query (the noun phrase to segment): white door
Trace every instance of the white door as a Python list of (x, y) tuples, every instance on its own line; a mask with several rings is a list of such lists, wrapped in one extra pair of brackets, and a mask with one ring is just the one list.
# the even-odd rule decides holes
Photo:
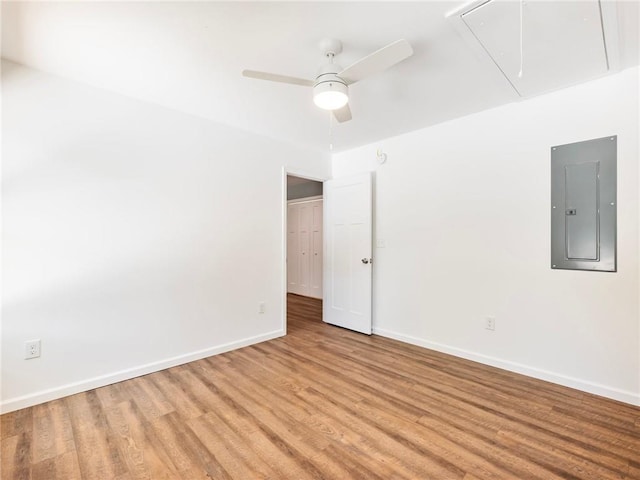
[(324, 226), (325, 252), (323, 320), (328, 323), (371, 335), (372, 273), (371, 257), (372, 245), (372, 182), (370, 173), (365, 173), (324, 182)]
[(311, 272), (309, 286), (309, 296), (317, 298), (323, 298), (322, 272), (323, 268), (323, 200), (318, 200), (312, 203), (312, 219), (310, 244), (310, 248), (311, 260), (310, 258)]
[(292, 201), (288, 204), (287, 213), (287, 291), (291, 293), (318, 298), (322, 299), (322, 275), (323, 261), (322, 228), (323, 216), (322, 199), (306, 200)]
[(300, 293), (299, 282), (299, 244), (298, 240), (299, 210), (297, 205), (288, 205), (287, 212), (287, 291), (293, 293)]
[(309, 295), (309, 285), (311, 277), (311, 265), (310, 244), (311, 236), (310, 232), (312, 225), (311, 226), (312, 207), (307, 203), (302, 203), (298, 205), (299, 209), (299, 278), (299, 293), (305, 295)]

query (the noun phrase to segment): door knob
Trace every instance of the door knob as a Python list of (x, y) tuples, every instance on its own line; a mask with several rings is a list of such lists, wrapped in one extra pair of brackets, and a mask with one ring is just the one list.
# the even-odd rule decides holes
[(363, 264), (367, 264), (371, 261), (370, 260), (366, 258), (362, 258), (361, 260)]

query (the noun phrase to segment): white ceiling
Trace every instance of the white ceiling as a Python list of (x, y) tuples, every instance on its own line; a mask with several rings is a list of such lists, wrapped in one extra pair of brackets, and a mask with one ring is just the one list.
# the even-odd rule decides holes
[[(480, 58), (444, 16), (466, 2), (41, 2), (2, 2), (2, 57), (35, 68), (275, 138), (323, 150), (332, 142), (336, 152), (518, 100), (516, 92), (500, 77), (495, 65)], [(324, 36), (342, 39), (345, 51), (336, 59), (343, 67), (401, 37), (412, 44), (415, 54), (391, 69), (349, 87), (353, 121), (333, 126), (331, 139), (329, 115), (313, 105), (310, 88), (242, 78), (242, 69), (260, 70), (312, 79), (323, 58), (317, 45)], [(638, 65), (638, 1), (618, 2), (621, 68)], [(527, 0), (527, 4), (545, 5), (539, 0)]]

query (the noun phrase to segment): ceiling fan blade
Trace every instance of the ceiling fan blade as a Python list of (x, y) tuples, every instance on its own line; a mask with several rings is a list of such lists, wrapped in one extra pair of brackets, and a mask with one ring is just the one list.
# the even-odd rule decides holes
[(352, 116), (348, 102), (344, 107), (340, 108), (341, 109), (333, 110), (332, 112), (336, 120), (340, 123), (342, 123), (348, 121), (352, 119)]
[(271, 81), (275, 82), (292, 84), (296, 85), (307, 86), (313, 86), (315, 81), (300, 78), (257, 71), (249, 70), (243, 70), (242, 75), (245, 77), (258, 79)]
[(402, 39), (390, 44), (365, 57), (346, 68), (337, 75), (348, 84), (351, 84), (382, 71), (409, 57), (413, 54), (413, 50), (410, 44), (406, 40)]

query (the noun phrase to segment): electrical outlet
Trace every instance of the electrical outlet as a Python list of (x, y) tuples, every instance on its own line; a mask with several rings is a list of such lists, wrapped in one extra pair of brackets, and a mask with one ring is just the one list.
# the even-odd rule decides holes
[(266, 309), (265, 302), (260, 302), (258, 308), (258, 313), (262, 314), (265, 313), (265, 307)]
[(41, 347), (41, 340), (33, 340), (25, 342), (25, 359), (30, 359), (40, 357)]
[(495, 317), (494, 317), (489, 316), (485, 317), (485, 329), (493, 331), (495, 330), (495, 321), (496, 321)]

